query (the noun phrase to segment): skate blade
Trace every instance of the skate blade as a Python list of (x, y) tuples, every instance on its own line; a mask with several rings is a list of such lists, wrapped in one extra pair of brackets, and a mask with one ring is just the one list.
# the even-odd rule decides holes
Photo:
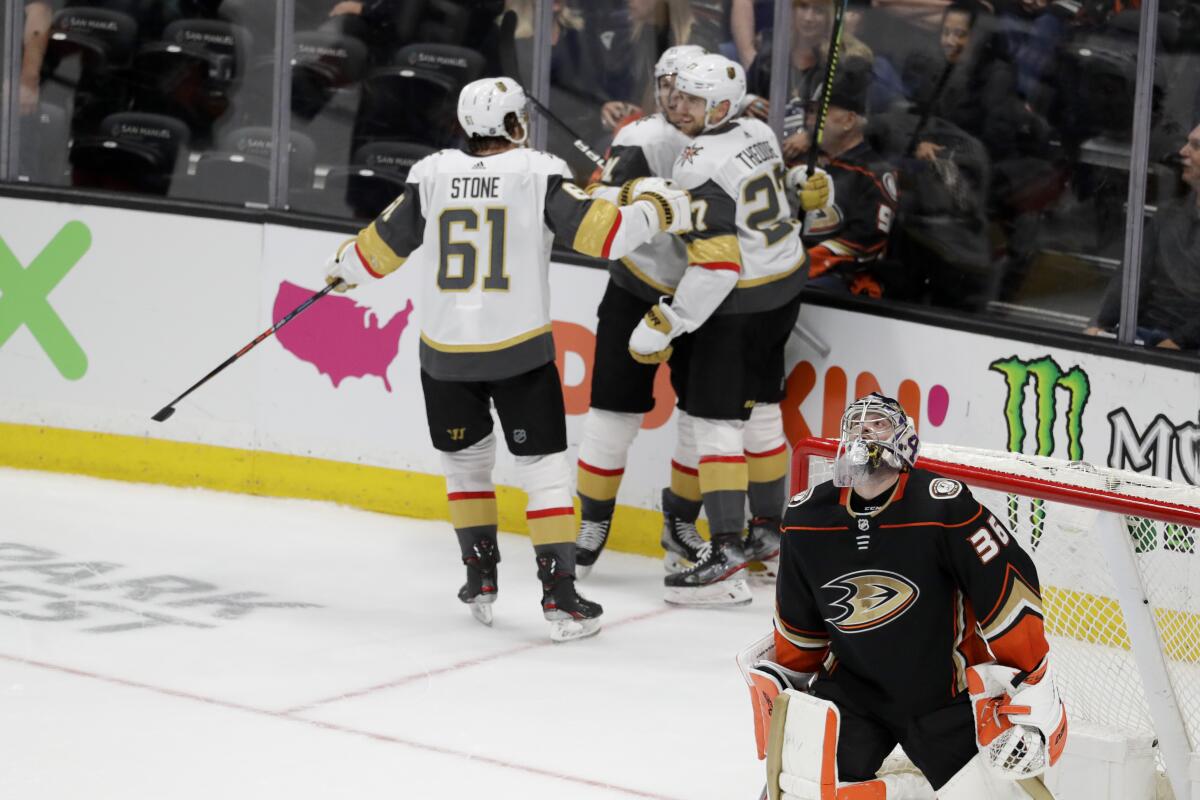
[(692, 568), (694, 563), (683, 556), (671, 550), (665, 552), (663, 563), (664, 571), (669, 574), (676, 574)]
[(753, 598), (747, 582), (744, 578), (739, 577), (716, 582), (705, 586), (693, 587), (666, 587), (664, 599), (668, 604), (680, 606), (699, 607), (736, 607), (750, 604)]
[(750, 582), (755, 585), (773, 585), (777, 582), (778, 568), (778, 560), (774, 559), (766, 562), (760, 561), (754, 561), (748, 562), (746, 569)]
[(600, 630), (600, 622), (598, 618), (576, 620), (572, 618), (549, 620), (551, 627), (551, 640), (556, 643), (561, 643), (590, 637), (596, 635)]
[(591, 571), (594, 565), (582, 565), (577, 562), (576, 567), (576, 578), (580, 580), (587, 578)]
[(481, 595), (471, 602), (467, 604), (474, 619), (486, 626), (491, 627), (493, 623), (493, 612), (492, 605), (497, 597), (494, 593), (487, 595)]

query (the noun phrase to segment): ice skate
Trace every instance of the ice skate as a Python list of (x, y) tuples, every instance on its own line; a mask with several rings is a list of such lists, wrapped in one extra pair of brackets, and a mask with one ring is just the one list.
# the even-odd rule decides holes
[(481, 539), (472, 545), (472, 553), (462, 559), (467, 568), (467, 580), (458, 592), (459, 599), (470, 607), (471, 615), (483, 625), (492, 626), (493, 614), (492, 606), (498, 594), (497, 565), (500, 559), (495, 542), (489, 539)]
[(549, 555), (538, 555), (538, 576), (542, 583), (543, 591), (542, 605), (545, 618), (551, 623), (551, 639), (557, 643), (593, 636), (600, 631), (599, 619), (604, 611), (599, 604), (587, 600), (578, 594), (575, 584), (575, 576), (560, 568), (558, 559)]
[(712, 543), (706, 543), (695, 565), (688, 570), (665, 576), (664, 581), (666, 588), (665, 599), (668, 604), (699, 607), (728, 607), (745, 605), (751, 602), (752, 596), (743, 572), (746, 563), (737, 534), (718, 535)]
[(742, 544), (747, 566), (747, 575), (752, 583), (771, 584), (775, 583), (778, 572), (780, 546), (779, 519), (756, 517), (751, 520), (747, 535)]
[(600, 520), (582, 519), (576, 543), (576, 574), (578, 578), (586, 578), (605, 546), (611, 529), (611, 518)]
[(679, 573), (692, 567), (701, 559), (703, 550), (708, 546), (708, 542), (701, 536), (694, 521), (687, 521), (664, 510), (664, 521), (660, 542), (665, 551), (664, 560), (664, 569), (669, 573)]

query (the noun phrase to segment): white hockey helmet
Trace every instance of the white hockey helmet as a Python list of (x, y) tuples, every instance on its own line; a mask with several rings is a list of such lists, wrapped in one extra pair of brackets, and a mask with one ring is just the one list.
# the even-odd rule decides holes
[[(522, 87), (516, 80), (506, 77), (494, 77), (476, 80), (466, 85), (460, 92), (457, 108), (457, 116), (462, 127), (468, 136), (493, 137), (503, 137), (517, 144), (523, 144), (529, 136), (529, 124), (526, 96)], [(509, 113), (515, 113), (523, 131), (520, 139), (514, 139), (507, 130), (505, 120)]]
[(855, 485), (855, 481), (872, 473), (882, 466), (903, 472), (915, 466), (919, 447), (919, 438), (911, 421), (900, 404), (895, 400), (875, 392), (851, 402), (842, 418), (839, 443), (835, 456), (833, 482), (835, 486), (848, 487)]
[[(738, 113), (746, 91), (745, 72), (740, 64), (718, 54), (706, 54), (681, 63), (676, 73), (675, 86), (676, 91), (706, 99), (704, 130), (709, 130), (734, 118)], [(724, 101), (730, 101), (729, 110), (722, 119), (710, 123), (709, 113)]]
[(654, 77), (656, 81), (663, 76), (674, 76), (682, 65), (707, 53), (705, 49), (697, 45), (677, 45), (668, 48), (662, 53), (654, 67)]

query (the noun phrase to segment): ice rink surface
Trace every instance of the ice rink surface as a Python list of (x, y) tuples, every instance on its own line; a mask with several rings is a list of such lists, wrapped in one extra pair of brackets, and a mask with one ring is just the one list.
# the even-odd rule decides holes
[(755, 757), (749, 698), (733, 661), (738, 649), (769, 630), (773, 592), (759, 587), (749, 607), (718, 611), (671, 608), (662, 602), (661, 563), (642, 557), (607, 552), (581, 591), (605, 606), (604, 630), (595, 638), (556, 646), (549, 641), (529, 539), (501, 533), (500, 592), (492, 630), (477, 624), (455, 596), (464, 574), (449, 523), (403, 519), (323, 503), (263, 498), (0, 469), (0, 754), (0, 797), (22, 800), (276, 798), (443, 798), (738, 800), (757, 796), (763, 773)]

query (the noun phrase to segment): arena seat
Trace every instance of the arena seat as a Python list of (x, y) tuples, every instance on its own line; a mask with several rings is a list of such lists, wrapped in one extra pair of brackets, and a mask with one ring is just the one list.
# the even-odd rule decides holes
[(98, 135), (76, 138), (70, 149), (70, 161), (72, 168), (72, 184), (77, 187), (166, 195), (177, 177), (181, 174), (182, 154), (189, 140), (188, 128), (182, 121), (164, 115), (138, 112), (118, 112), (103, 118)]
[[(211, 202), (240, 205), (265, 205), (268, 199), (271, 157), (275, 146), (271, 128), (262, 126), (248, 126), (235, 129), (222, 136), (217, 150), (201, 153), (195, 162), (194, 172), (180, 187), (179, 196)], [(311, 140), (303, 134), (292, 131), (289, 155), (289, 180), (292, 186), (312, 186), (315, 148)]]

